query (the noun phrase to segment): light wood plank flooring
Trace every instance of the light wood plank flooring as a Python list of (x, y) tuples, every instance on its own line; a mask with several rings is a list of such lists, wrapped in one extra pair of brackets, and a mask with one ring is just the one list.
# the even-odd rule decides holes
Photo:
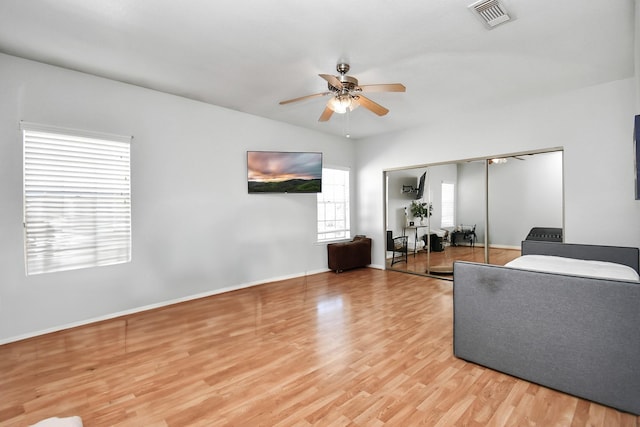
[(81, 415), (86, 426), (544, 426), (638, 426), (638, 417), (551, 390), (455, 358), (452, 353), (452, 282), (377, 269), (358, 269), (339, 274), (325, 273), (262, 285), (18, 342), (0, 346), (0, 426), (25, 426), (51, 416)]
[[(484, 262), (484, 247), (480, 246), (476, 246), (472, 247), (467, 245), (453, 246), (447, 245), (442, 252), (432, 252), (428, 254), (423, 249), (415, 253), (409, 252), (406, 261), (397, 262), (391, 265), (392, 258), (386, 259), (386, 268), (416, 274), (436, 274), (440, 277), (452, 280), (453, 274), (440, 273), (447, 270), (452, 271), (453, 262), (457, 260), (475, 262)], [(489, 264), (502, 265), (520, 256), (521, 251), (517, 249), (492, 248), (489, 249)]]

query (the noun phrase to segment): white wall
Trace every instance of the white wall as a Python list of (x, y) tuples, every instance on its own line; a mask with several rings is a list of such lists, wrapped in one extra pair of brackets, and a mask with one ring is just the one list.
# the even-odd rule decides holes
[(640, 203), (634, 199), (633, 122), (635, 103), (635, 79), (629, 78), (555, 96), (528, 100), (499, 109), (486, 109), (470, 115), (460, 115), (438, 123), (426, 122), (424, 126), (400, 133), (357, 141), (358, 179), (359, 232), (375, 237), (373, 248), (373, 263), (383, 265), (385, 250), (376, 241), (382, 242), (384, 228), (382, 178), (385, 169), (552, 148), (564, 146), (565, 241), (576, 243), (640, 246)]
[[(316, 195), (247, 195), (246, 150), (323, 151), (325, 164), (354, 168), (354, 145), (338, 138), (190, 100), (63, 69), (0, 54), (0, 250), (0, 343), (64, 326), (166, 302), (281, 278), (326, 270), (326, 245), (315, 244)], [(18, 124), (20, 120), (60, 126), (134, 136), (132, 147), (133, 254), (131, 263), (113, 266), (25, 277), (23, 263), (22, 206), (22, 148)]]

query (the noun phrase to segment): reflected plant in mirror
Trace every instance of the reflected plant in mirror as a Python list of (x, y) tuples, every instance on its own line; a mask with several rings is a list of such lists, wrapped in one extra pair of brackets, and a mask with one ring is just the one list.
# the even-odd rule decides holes
[(431, 216), (433, 207), (431, 203), (412, 201), (411, 204), (410, 209), (413, 216), (422, 218)]

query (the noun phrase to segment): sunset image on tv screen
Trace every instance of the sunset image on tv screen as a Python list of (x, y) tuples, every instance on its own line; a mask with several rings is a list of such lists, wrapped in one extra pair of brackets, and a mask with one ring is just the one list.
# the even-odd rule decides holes
[(247, 154), (248, 188), (249, 193), (316, 193), (321, 191), (322, 167), (322, 153), (316, 152), (283, 152), (249, 151)]

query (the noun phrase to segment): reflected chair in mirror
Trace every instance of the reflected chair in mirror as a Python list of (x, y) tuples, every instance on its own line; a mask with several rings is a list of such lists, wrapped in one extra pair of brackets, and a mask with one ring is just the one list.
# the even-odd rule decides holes
[(392, 252), (392, 257), (391, 266), (398, 262), (408, 262), (408, 236), (404, 236), (392, 237), (392, 231), (387, 231), (387, 251)]
[(471, 226), (462, 225), (457, 229), (451, 233), (451, 242), (452, 246), (458, 246), (461, 242), (468, 241), (470, 246), (474, 247), (477, 236), (475, 231), (476, 227), (475, 224)]

